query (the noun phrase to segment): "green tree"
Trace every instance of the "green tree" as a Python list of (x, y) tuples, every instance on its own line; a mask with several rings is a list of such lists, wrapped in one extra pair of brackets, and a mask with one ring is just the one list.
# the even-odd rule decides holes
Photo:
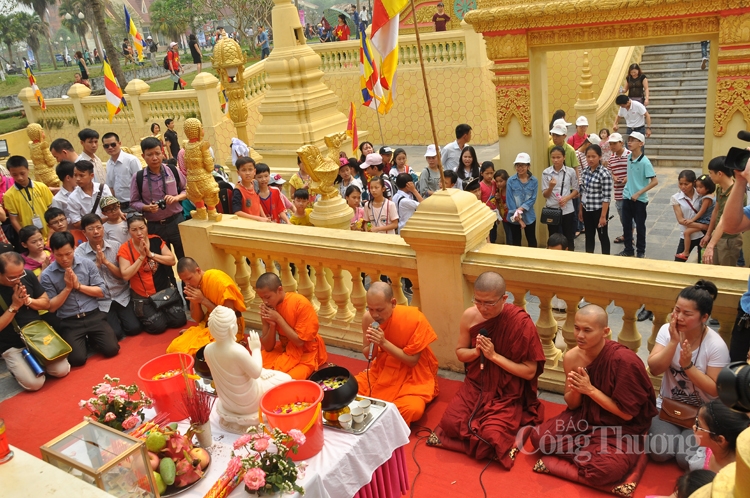
[(96, 27), (100, 35), (110, 64), (113, 72), (121, 88), (125, 88), (126, 84), (126, 80), (119, 61), (118, 52), (112, 41), (107, 24), (106, 19), (105, 7), (102, 2), (107, 0), (86, 0), (91, 9), (94, 19)]
[(44, 39), (48, 32), (48, 28), (38, 15), (24, 12), (18, 12), (15, 17), (22, 28), (25, 35), (25, 40), (35, 56), (34, 58), (39, 62), (39, 51), (41, 44), (41, 40)]
[(56, 3), (56, 0), (20, 0), (21, 4), (31, 7), (34, 11), (44, 23), (45, 30), (44, 37), (46, 40), (49, 53), (54, 69), (57, 70), (57, 63), (53, 51), (50, 35), (49, 24), (45, 21), (47, 14), (47, 9)]
[(18, 20), (18, 13), (8, 15), (0, 14), (0, 40), (7, 46), (9, 59), (8, 62), (12, 62), (17, 60), (13, 52), (13, 45), (16, 43), (24, 40), (25, 36), (24, 28)]
[(193, 11), (188, 8), (188, 2), (185, 0), (156, 0), (151, 6), (149, 10), (151, 21), (151, 29), (156, 32), (161, 33), (171, 40), (178, 41), (181, 35), (186, 32), (191, 23), (193, 15)]

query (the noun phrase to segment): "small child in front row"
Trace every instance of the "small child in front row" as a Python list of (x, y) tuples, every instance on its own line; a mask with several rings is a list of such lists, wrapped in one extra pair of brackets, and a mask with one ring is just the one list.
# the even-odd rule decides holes
[(495, 200), (497, 208), (498, 222), (502, 224), (505, 235), (505, 241), (506, 245), (511, 245), (512, 235), (508, 218), (508, 208), (506, 194), (506, 187), (509, 176), (507, 171), (503, 169), (500, 169), (494, 172), (493, 179), (496, 187), (495, 194)]
[(704, 232), (708, 229), (715, 205), (715, 199), (712, 195), (716, 189), (715, 184), (706, 173), (696, 179), (695, 186), (696, 192), (701, 196), (699, 199), (700, 207), (691, 220), (686, 220), (685, 224), (686, 228), (684, 234), (684, 252), (675, 256), (679, 259), (687, 260), (689, 256), (691, 248), (691, 235), (699, 231)]
[(261, 205), (261, 201), (255, 187), (256, 166), (255, 161), (249, 157), (239, 157), (235, 163), (240, 181), (236, 185), (233, 191), (232, 200), (232, 207), (234, 214), (240, 217), (262, 222), (268, 222), (273, 221), (266, 217)]
[[(458, 179), (456, 172), (452, 170), (444, 170), (443, 174), (445, 181), (445, 189), (451, 188), (455, 188), (457, 183)], [(441, 178), (440, 183), (440, 188), (443, 189), (443, 181)]]
[(371, 179), (369, 183), (369, 188), (372, 199), (366, 202), (364, 208), (364, 221), (370, 223), (367, 231), (391, 234), (396, 234), (396, 230), (398, 226), (398, 214), (394, 203), (384, 196), (385, 188), (385, 181), (383, 176), (376, 176)]
[(255, 168), (259, 189), (258, 193), (262, 209), (266, 217), (273, 222), (289, 224), (289, 220), (284, 202), (280, 190), (269, 186), (271, 179), (270, 169), (268, 165), (264, 163), (258, 163)]
[(364, 210), (361, 205), (361, 189), (355, 185), (350, 185), (345, 192), (345, 199), (349, 207), (353, 208), (353, 216), (350, 223), (350, 230), (363, 231), (364, 219)]
[(42, 271), (48, 267), (55, 258), (45, 243), (44, 237), (39, 229), (33, 225), (29, 225), (22, 228), (18, 233), (20, 243), (27, 251), (22, 255), (24, 262), (24, 269), (33, 272), (38, 278)]
[(100, 207), (103, 217), (107, 219), (103, 224), (103, 228), (105, 232), (105, 239), (121, 244), (125, 244), (130, 238), (127, 222), (124, 218), (123, 214), (121, 210), (121, 205), (115, 196), (107, 196), (100, 200)]
[(304, 188), (299, 188), (294, 191), (293, 198), (294, 210), (289, 222), (293, 225), (313, 226), (309, 218), (311, 212), (314, 208), (308, 207), (310, 198), (308, 190)]

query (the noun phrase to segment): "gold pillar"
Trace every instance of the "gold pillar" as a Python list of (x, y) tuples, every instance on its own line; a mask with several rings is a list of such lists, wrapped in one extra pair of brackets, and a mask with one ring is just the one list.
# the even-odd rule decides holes
[(597, 133), (593, 130), (598, 130), (596, 113), (598, 106), (596, 97), (592, 90), (593, 85), (591, 69), (588, 52), (584, 52), (583, 62), (581, 72), (581, 79), (579, 83), (579, 91), (575, 107), (577, 117), (586, 117), (588, 121), (590, 133)]

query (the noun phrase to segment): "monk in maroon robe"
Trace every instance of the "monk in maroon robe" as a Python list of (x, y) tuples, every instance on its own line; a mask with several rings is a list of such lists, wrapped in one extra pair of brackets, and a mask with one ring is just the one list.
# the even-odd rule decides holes
[(507, 297), (505, 283), (499, 273), (485, 272), (476, 279), (474, 290), (474, 306), (466, 310), (462, 316), (459, 339), (456, 352), (458, 359), (468, 365), (465, 381), (446, 410), (439, 425), (428, 440), (428, 444), (466, 453), (477, 459), (496, 458), (504, 468), (510, 469), (523, 441), (516, 438), (520, 428), (527, 425), (537, 425), (543, 421), (543, 407), (537, 397), (537, 380), (543, 370), (545, 358), (535, 325), (527, 313), (519, 307), (506, 303)]
[(575, 337), (578, 345), (565, 354), (563, 364), (566, 375), (565, 398), (568, 409), (558, 416), (531, 430), (531, 443), (541, 458), (534, 470), (546, 472), (591, 486), (604, 486), (621, 482), (636, 464), (644, 451), (644, 441), (653, 417), (657, 414), (654, 389), (641, 359), (627, 347), (606, 339), (609, 332), (607, 313), (600, 307), (590, 304), (578, 311), (575, 320)]

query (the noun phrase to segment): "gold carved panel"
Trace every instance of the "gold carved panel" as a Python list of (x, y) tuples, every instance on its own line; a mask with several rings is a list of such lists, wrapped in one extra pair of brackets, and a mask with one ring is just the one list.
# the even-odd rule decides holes
[(737, 44), (750, 42), (750, 12), (745, 14), (734, 16), (728, 16), (721, 19), (719, 35), (719, 41), (721, 45)]
[(717, 88), (716, 103), (713, 128), (715, 136), (723, 136), (726, 132), (726, 128), (731, 117), (738, 111), (742, 114), (748, 127), (750, 127), (750, 78), (746, 77), (742, 78), (721, 80), (717, 82)]
[(526, 79), (527, 84), (523, 86), (497, 86), (496, 92), (498, 136), (503, 136), (507, 135), (511, 119), (515, 114), (521, 125), (523, 134), (527, 136), (531, 136), (530, 89), (528, 85), (528, 79)]
[(496, 60), (518, 58), (528, 58), (528, 52), (527, 38), (526, 34), (521, 34), (513, 35), (507, 34), (502, 36), (489, 36), (485, 37), (487, 55), (490, 60)]

